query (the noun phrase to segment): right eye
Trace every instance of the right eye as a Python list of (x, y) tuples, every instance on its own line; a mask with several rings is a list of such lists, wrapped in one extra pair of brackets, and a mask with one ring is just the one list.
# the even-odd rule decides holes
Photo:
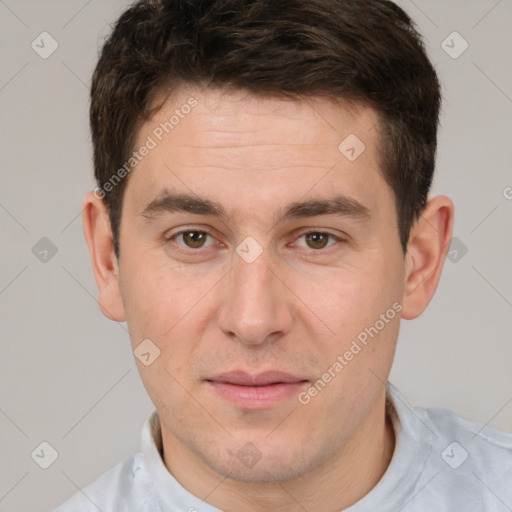
[(180, 237), (184, 244), (185, 245), (179, 244), (177, 245), (191, 249), (200, 249), (204, 247), (208, 247), (210, 245), (205, 245), (205, 242), (210, 235), (207, 232), (203, 231), (187, 229), (178, 232), (167, 238), (168, 241), (173, 240), (179, 239)]

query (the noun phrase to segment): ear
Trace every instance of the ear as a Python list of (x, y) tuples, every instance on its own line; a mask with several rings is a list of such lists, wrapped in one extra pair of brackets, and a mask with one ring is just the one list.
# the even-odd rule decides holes
[(430, 199), (420, 217), (411, 230), (406, 256), (406, 271), (403, 301), (402, 318), (407, 319), (413, 319), (419, 316), (426, 308), (436, 291), (452, 236), (454, 212), (453, 202), (447, 196), (438, 196)]
[(93, 271), (98, 288), (99, 296), (98, 300), (101, 312), (110, 319), (119, 322), (125, 321), (125, 314), (118, 280), (119, 270), (117, 259), (114, 250), (110, 221), (106, 207), (102, 199), (98, 198), (94, 192), (89, 192), (84, 198), (82, 203), (83, 213), (83, 225), (85, 238), (89, 249)]

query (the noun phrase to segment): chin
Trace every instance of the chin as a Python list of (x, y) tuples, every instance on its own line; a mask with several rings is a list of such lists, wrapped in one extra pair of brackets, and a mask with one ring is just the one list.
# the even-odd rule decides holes
[(317, 465), (323, 462), (322, 454), (311, 454), (305, 453), (301, 446), (297, 445), (288, 447), (282, 446), (265, 446), (260, 450), (253, 444), (249, 442), (236, 451), (227, 446), (223, 454), (213, 453), (203, 454), (202, 458), (213, 470), (225, 477), (235, 481), (249, 483), (272, 483), (283, 482), (301, 477)]

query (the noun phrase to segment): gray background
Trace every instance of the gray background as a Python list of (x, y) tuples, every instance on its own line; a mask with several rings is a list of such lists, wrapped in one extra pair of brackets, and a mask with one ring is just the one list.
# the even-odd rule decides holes
[[(97, 292), (81, 225), (81, 199), (94, 186), (88, 120), (88, 88), (98, 49), (110, 26), (129, 3), (122, 1), (46, 1), (0, 0), (0, 46), (1, 171), (0, 210), (2, 261), (0, 268), (0, 305), (3, 320), (0, 364), (0, 511), (42, 511), (50, 509), (139, 448), (140, 427), (153, 408), (139, 380), (125, 326), (102, 317), (96, 301)], [(447, 194), (456, 205), (454, 261), (447, 261), (436, 296), (420, 319), (403, 322), (391, 380), (415, 405), (448, 407), (462, 416), (512, 432), (512, 285), (511, 187), (512, 75), (509, 58), (512, 47), (512, 0), (404, 1), (398, 2), (416, 21), (445, 88), (437, 174), (432, 194)], [(49, 442), (59, 454), (54, 464), (44, 471), (30, 456), (43, 440)], [(30, 45), (45, 30), (59, 43), (56, 52), (43, 60)], [(455, 30), (470, 44), (457, 59), (447, 54), (440, 44)], [(31, 250), (45, 236), (57, 247), (57, 253), (43, 262)], [(452, 54), (462, 48), (460, 39), (447, 38)]]

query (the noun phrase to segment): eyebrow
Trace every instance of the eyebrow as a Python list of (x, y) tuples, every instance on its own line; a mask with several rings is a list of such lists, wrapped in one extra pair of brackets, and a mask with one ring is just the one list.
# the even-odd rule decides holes
[[(335, 215), (364, 220), (370, 220), (371, 212), (368, 208), (358, 201), (343, 195), (338, 195), (332, 198), (315, 198), (303, 201), (289, 203), (281, 212), (276, 213), (274, 221), (282, 221), (294, 218), (305, 218), (323, 215)], [(224, 207), (220, 204), (205, 198), (184, 193), (178, 193), (172, 194), (164, 191), (161, 195), (149, 203), (140, 214), (150, 223), (164, 213), (184, 212), (192, 214), (217, 217), (227, 222), (229, 218)]]

